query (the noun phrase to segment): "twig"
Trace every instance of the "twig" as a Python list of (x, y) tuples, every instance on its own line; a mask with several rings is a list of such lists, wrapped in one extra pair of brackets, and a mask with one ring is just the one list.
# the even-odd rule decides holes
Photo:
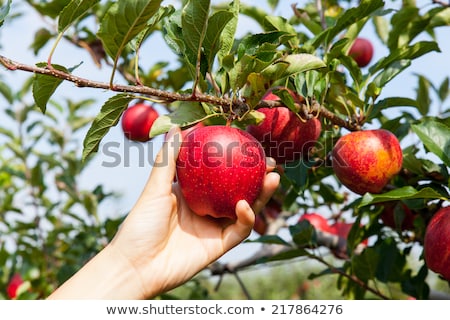
[[(239, 118), (251, 109), (242, 99), (231, 99), (196, 92), (195, 94), (184, 94), (166, 91), (145, 86), (137, 85), (121, 85), (86, 79), (54, 68), (38, 67), (17, 62), (0, 55), (0, 63), (8, 69), (13, 71), (18, 70), (29, 72), (37, 74), (46, 75), (74, 83), (78, 87), (87, 87), (114, 91), (115, 92), (128, 92), (157, 97), (167, 103), (176, 101), (195, 102), (201, 102), (211, 104), (219, 107), (226, 113), (233, 111), (234, 117)], [(313, 100), (308, 107), (306, 104), (296, 105), (302, 118), (307, 119), (320, 115), (339, 127), (343, 127), (351, 131), (360, 130), (360, 124), (354, 121), (344, 120), (318, 103), (317, 101)], [(278, 107), (283, 105), (281, 101), (269, 101), (261, 100), (255, 108), (256, 109), (262, 107)]]

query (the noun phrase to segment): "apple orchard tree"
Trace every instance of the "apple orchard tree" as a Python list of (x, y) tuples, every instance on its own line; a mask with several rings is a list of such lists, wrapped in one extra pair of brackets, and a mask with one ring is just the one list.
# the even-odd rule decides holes
[[(103, 202), (117, 196), (101, 183), (89, 189), (80, 185), (80, 177), (97, 156), (100, 143), (119, 122), (125, 109), (139, 100), (164, 108), (148, 133), (151, 138), (164, 134), (174, 124), (186, 129), (200, 122), (204, 125), (229, 125), (242, 129), (261, 124), (265, 117), (262, 108), (286, 107), (301, 122), (318, 119), (321, 127), (318, 139), (298, 160), (278, 163), (282, 183), (273, 198), (280, 211), (264, 216), (264, 211), (256, 217), (266, 224), (260, 235), (248, 240), (261, 246), (253, 256), (227, 263), (217, 262), (204, 271), (211, 279), (230, 273), (235, 275), (256, 265), (313, 261), (317, 267), (304, 276), (318, 280), (332, 277), (336, 289), (347, 299), (377, 298), (392, 299), (409, 297), (427, 299), (448, 293), (448, 281), (428, 267), (423, 252), (427, 224), (436, 212), (449, 204), (450, 114), (445, 105), (449, 92), (449, 77), (438, 82), (427, 77), (428, 69), (415, 73), (416, 89), (413, 94), (399, 90), (393, 95), (383, 94), (396, 77), (411, 73), (411, 64), (429, 54), (441, 52), (434, 30), (450, 26), (450, 4), (445, 1), (407, 1), (385, 2), (381, 0), (344, 1), (288, 1), (268, 0), (263, 9), (259, 2), (192, 0), (166, 2), (161, 0), (128, 0), (110, 1), (88, 0), (20, 1), (2, 0), (0, 12), (1, 33), (14, 33), (16, 43), (24, 41), (22, 35), (30, 31), (27, 27), (12, 29), (9, 24), (31, 10), (46, 22), (35, 33), (28, 50), (36, 56), (46, 51), (46, 60), (17, 61), (14, 56), (1, 55), (0, 190), (0, 296), (6, 297), (8, 283), (18, 273), (24, 281), (17, 288), (17, 298), (42, 299), (68, 278), (111, 239), (127, 212), (118, 217), (105, 216), (101, 211)], [(390, 131), (402, 145), (401, 167), (376, 193), (352, 191), (338, 179), (333, 169), (331, 151), (341, 136), (370, 129)], [(101, 79), (82, 77), (85, 67), (81, 60), (75, 65), (60, 65), (57, 51), (63, 43), (85, 53), (107, 76)], [(353, 43), (368, 29), (373, 31), (381, 53), (366, 66), (360, 67), (356, 56), (348, 54)], [(54, 98), (61, 84), (72, 84), (73, 93), (87, 88), (112, 94), (102, 101), (93, 93), (91, 97), (72, 95), (64, 99)], [(176, 63), (169, 62), (152, 43), (157, 35), (177, 57)], [(446, 260), (449, 269), (450, 231), (443, 230), (445, 244), (434, 255)], [(301, 216), (318, 212), (327, 219), (327, 228)], [(258, 26), (259, 32), (245, 32), (237, 22), (245, 18)], [(12, 75), (27, 75), (21, 83), (11, 83)], [(272, 88), (275, 99), (262, 99)], [(285, 14), (278, 16), (271, 11), (282, 7)], [(375, 152), (364, 161), (375, 161), (379, 154)], [(161, 61), (149, 65), (146, 55)], [(2, 49), (12, 45), (2, 40)], [(432, 99), (438, 109), (431, 110)], [(201, 285), (194, 290), (205, 292)]]

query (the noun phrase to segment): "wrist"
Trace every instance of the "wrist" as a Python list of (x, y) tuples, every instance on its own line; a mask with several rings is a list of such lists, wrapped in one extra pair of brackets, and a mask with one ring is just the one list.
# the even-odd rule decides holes
[(138, 274), (128, 260), (123, 257), (113, 246), (108, 245), (85, 265), (50, 296), (49, 299), (124, 299), (142, 299), (146, 297)]

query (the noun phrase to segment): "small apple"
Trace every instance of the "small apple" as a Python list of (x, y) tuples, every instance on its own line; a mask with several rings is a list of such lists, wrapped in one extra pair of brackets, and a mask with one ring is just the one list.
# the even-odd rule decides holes
[(153, 124), (156, 119), (159, 115), (157, 111), (152, 106), (147, 104), (143, 102), (139, 102), (127, 108), (124, 112), (121, 119), (122, 127), (125, 137), (133, 141), (145, 142), (151, 140), (149, 136), (150, 131)]
[(424, 239), (424, 257), (428, 268), (434, 272), (439, 274), (448, 281), (450, 281), (450, 206), (439, 209), (434, 215), (433, 215), (426, 228)]
[[(339, 236), (339, 238), (347, 240), (349, 234), (353, 226), (353, 223), (346, 222), (342, 221), (338, 221), (330, 225), (330, 233)], [(344, 245), (343, 246), (341, 241), (339, 241), (338, 248), (332, 250), (333, 255), (339, 258), (343, 259), (347, 258), (347, 251), (346, 240)], [(365, 239), (359, 244), (365, 247), (368, 243), (368, 239)]]
[(363, 194), (367, 192), (374, 193), (381, 193), (383, 189), (389, 182), (402, 168), (402, 151), (398, 140), (395, 135), (389, 131), (381, 129), (352, 132), (341, 137), (337, 142), (332, 151), (332, 166), (335, 173), (340, 182), (352, 191), (358, 194)]
[(279, 202), (273, 198), (271, 198), (263, 209), (262, 209), (260, 213), (256, 215), (253, 230), (259, 234), (259, 235), (263, 235), (267, 233), (268, 227), (271, 221), (275, 220), (280, 214), (282, 210), (281, 206)]
[(414, 220), (418, 217), (417, 213), (414, 213), (405, 203), (396, 201), (391, 201), (383, 203), (384, 208), (380, 215), (383, 224), (394, 229), (407, 230), (414, 230)]
[[(318, 119), (313, 118), (304, 122), (293, 112), (286, 106), (271, 108), (258, 108), (257, 111), (261, 112), (265, 115), (265, 119), (258, 125), (252, 125), (248, 126), (247, 131), (255, 137), (262, 144), (267, 155), (275, 159), (276, 162), (282, 164), (292, 162), (299, 159), (308, 153), (309, 149), (315, 145), (320, 135), (321, 129), (321, 123)], [(263, 96), (262, 100), (277, 101), (281, 99), (271, 91), (275, 89), (280, 89), (277, 87), (270, 90)], [(300, 102), (304, 101), (303, 97), (299, 96), (288, 90), (296, 102)]]
[(184, 197), (189, 207), (197, 214), (202, 216), (207, 215), (218, 218), (222, 217), (235, 219), (235, 205), (240, 200), (246, 200), (251, 206), (261, 191), (266, 169), (266, 161), (264, 151), (261, 145), (255, 138), (245, 131), (234, 127), (217, 125), (197, 128), (186, 135), (180, 149), (176, 165), (177, 179)]
[(359, 67), (364, 67), (368, 65), (371, 61), (373, 56), (374, 50), (372, 43), (367, 39), (358, 37), (360, 38), (356, 38), (349, 50), (348, 55), (354, 59)]
[(10, 299), (14, 299), (17, 297), (17, 293), (18, 289), (22, 284), (24, 282), (20, 274), (14, 274), (11, 279), (7, 286), (6, 291), (7, 291), (7, 295)]
[(321, 215), (317, 213), (306, 213), (302, 215), (301, 215), (298, 221), (300, 222), (305, 220), (309, 221), (309, 222), (316, 230), (324, 232), (331, 232), (330, 226), (327, 219)]

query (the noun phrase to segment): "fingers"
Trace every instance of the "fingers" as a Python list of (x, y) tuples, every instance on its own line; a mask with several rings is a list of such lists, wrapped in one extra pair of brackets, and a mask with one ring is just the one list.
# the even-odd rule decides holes
[(259, 213), (269, 200), (278, 187), (278, 186), (280, 182), (280, 177), (278, 173), (274, 172), (270, 172), (266, 174), (263, 184), (263, 187), (259, 196), (255, 201), (253, 205), (253, 210), (256, 214)]
[(169, 130), (166, 136), (164, 144), (157, 155), (148, 181), (145, 190), (154, 194), (167, 194), (171, 192), (172, 184), (175, 176), (176, 168), (176, 162), (181, 144), (182, 140), (181, 132), (179, 127), (174, 127)]
[(247, 238), (250, 234), (254, 224), (255, 219), (255, 215), (252, 209), (249, 205), (246, 200), (240, 200), (236, 205), (236, 213), (237, 219), (235, 222), (224, 229), (223, 238), (223, 249), (225, 253), (240, 243)]

